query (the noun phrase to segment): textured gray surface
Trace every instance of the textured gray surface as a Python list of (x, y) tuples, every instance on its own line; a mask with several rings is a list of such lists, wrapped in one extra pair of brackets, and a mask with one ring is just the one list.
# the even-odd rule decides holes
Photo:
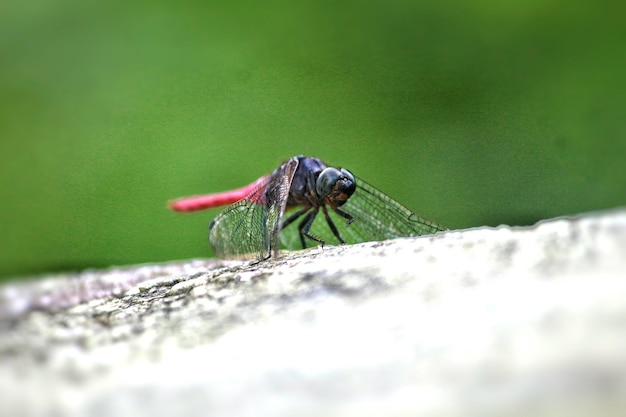
[(623, 415), (626, 399), (626, 210), (550, 220), (528, 228), (482, 228), (449, 232), (434, 236), (290, 253), (279, 260), (257, 264), (202, 260), (59, 275), (38, 281), (0, 287), (0, 415), (97, 416), (247, 416), (270, 415), (287, 416), (532, 415), (536, 416)]

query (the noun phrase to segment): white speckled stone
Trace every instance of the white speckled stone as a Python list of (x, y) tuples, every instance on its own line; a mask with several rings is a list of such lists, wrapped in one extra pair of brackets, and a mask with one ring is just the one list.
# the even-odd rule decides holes
[(59, 275), (34, 282), (10, 284), (0, 288), (0, 415), (13, 416), (376, 416), (529, 416), (622, 416), (626, 404), (626, 209), (544, 221), (533, 227), (474, 228), (430, 236), (350, 246), (322, 248), (286, 254), (282, 259), (256, 264), (202, 260)]

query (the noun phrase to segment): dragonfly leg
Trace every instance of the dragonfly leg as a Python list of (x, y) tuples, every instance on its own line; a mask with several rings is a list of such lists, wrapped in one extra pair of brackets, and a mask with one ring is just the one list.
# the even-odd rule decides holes
[(250, 265), (256, 265), (269, 259), (272, 255), (271, 251), (268, 251), (266, 254), (262, 255), (258, 258), (257, 259), (250, 262)]
[(346, 225), (347, 225), (351, 224), (354, 220), (354, 217), (348, 213), (347, 213), (342, 210), (338, 208), (333, 208), (334, 211), (338, 214), (346, 219), (347, 219), (347, 221)]
[[(310, 209), (310, 207), (306, 207), (302, 209), (301, 209), (294, 213), (282, 223), (281, 228), (282, 231), (284, 229), (296, 220)], [(303, 224), (306, 220), (308, 217), (298, 226), (299, 231), (299, 235), (303, 249), (307, 248), (306, 247), (303, 234), (302, 235), (302, 230)]]
[(310, 205), (309, 207), (305, 207), (302, 209), (294, 213), (283, 222), (281, 226), (281, 230), (285, 229), (285, 228), (296, 220), (307, 211), (310, 209)]
[(307, 215), (299, 225), (298, 227), (300, 235), (301, 242), (304, 250), (306, 247), (306, 243), (304, 238), (305, 236), (310, 239), (322, 244), (322, 247), (326, 242), (323, 240), (308, 233), (316, 216), (318, 212), (318, 207), (317, 207)]
[[(334, 223), (328, 214), (328, 212), (326, 206), (322, 206), (322, 209), (327, 223), (334, 235), (338, 240), (341, 244), (344, 244), (345, 242), (342, 238), (339, 232)], [(336, 212), (339, 209), (335, 209)], [(343, 213), (346, 214), (347, 216), (347, 213)]]

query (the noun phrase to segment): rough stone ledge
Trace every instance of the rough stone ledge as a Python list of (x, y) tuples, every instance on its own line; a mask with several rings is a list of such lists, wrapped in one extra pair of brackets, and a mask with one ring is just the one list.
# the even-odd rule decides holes
[(260, 416), (358, 416), (471, 415), (544, 416), (623, 415), (626, 398), (626, 209), (544, 221), (532, 227), (475, 228), (422, 237), (288, 253), (278, 260), (257, 264), (202, 260), (91, 271), (53, 276), (36, 281), (0, 286), (0, 416)]

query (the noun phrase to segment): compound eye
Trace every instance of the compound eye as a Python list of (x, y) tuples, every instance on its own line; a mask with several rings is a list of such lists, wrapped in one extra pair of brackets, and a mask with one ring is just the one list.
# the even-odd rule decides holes
[(329, 195), (337, 182), (342, 175), (341, 171), (335, 168), (329, 167), (323, 170), (320, 174), (316, 182), (316, 190), (317, 194), (321, 197), (325, 197)]
[[(344, 179), (347, 183), (349, 182), (353, 187), (354, 188), (356, 187), (356, 181), (354, 176), (351, 172), (347, 170), (342, 168), (341, 171), (341, 172), (343, 175)], [(351, 195), (354, 191), (354, 189), (353, 189), (351, 193), (350, 193)]]
[(333, 207), (337, 207), (343, 205), (356, 189), (356, 182), (352, 173), (345, 169), (327, 168), (320, 173), (316, 183), (316, 191), (319, 196), (327, 199), (326, 201)]

